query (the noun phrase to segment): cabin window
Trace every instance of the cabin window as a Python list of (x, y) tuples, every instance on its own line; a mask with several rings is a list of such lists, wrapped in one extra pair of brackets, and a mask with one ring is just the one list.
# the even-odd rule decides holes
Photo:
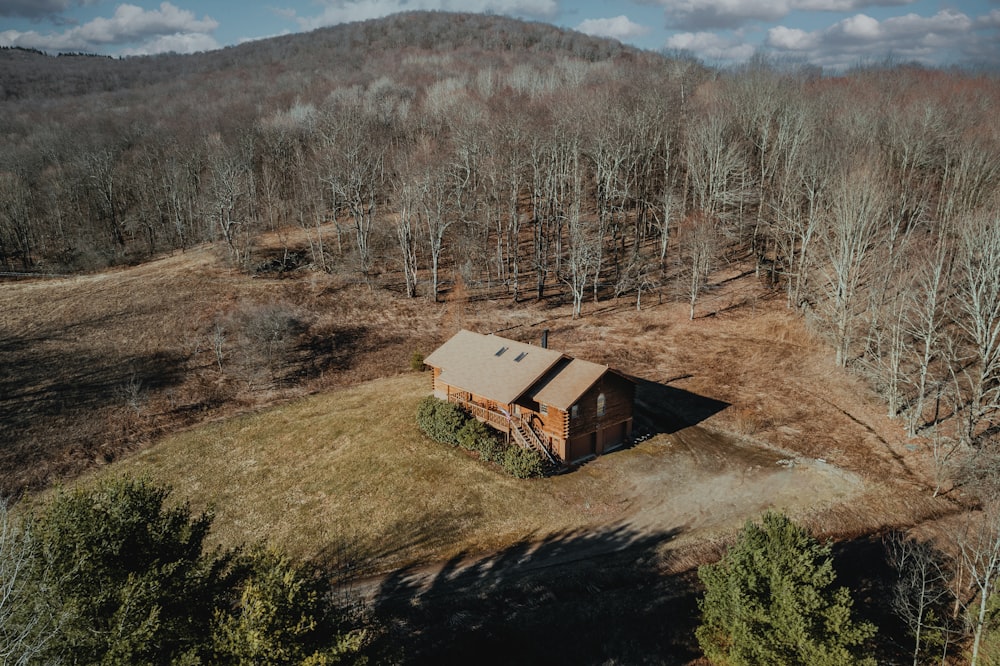
[(600, 393), (597, 398), (597, 416), (600, 417), (605, 415), (606, 405), (606, 399), (604, 394)]
[(548, 415), (548, 409), (547, 405), (543, 404), (539, 404), (539, 412), (544, 415)]
[(575, 404), (572, 406), (570, 411), (571, 419), (575, 419), (578, 418), (579, 414), (579, 406)]

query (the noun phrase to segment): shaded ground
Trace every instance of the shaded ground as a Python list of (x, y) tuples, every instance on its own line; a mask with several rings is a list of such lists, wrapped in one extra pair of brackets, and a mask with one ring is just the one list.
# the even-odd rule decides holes
[[(200, 248), (141, 265), (94, 275), (48, 280), (0, 282), (0, 496), (14, 495), (110, 462), (155, 440), (165, 432), (256, 408), (305, 393), (393, 374), (406, 369), (414, 347), (426, 347), (431, 334), (415, 319), (423, 303), (403, 302), (387, 311), (369, 291), (344, 285), (334, 276), (303, 273), (295, 280), (257, 279), (226, 269), (211, 248)], [(275, 311), (286, 318), (275, 345), (266, 330), (250, 329)], [(216, 355), (215, 329), (221, 323), (228, 327), (219, 342), (222, 360)]]
[[(584, 318), (573, 321), (568, 305), (553, 302), (512, 304), (489, 293), (435, 304), (357, 285), (336, 276), (304, 272), (279, 280), (249, 278), (223, 269), (210, 249), (98, 276), (0, 285), (0, 492), (6, 494), (74, 475), (139, 449), (125, 467), (151, 471), (197, 505), (218, 505), (218, 527), (231, 539), (284, 534), (299, 555), (328, 557), (340, 547), (343, 512), (355, 510), (358, 525), (345, 540), (363, 546), (370, 571), (416, 563), (367, 589), (374, 606), (397, 626), (384, 638), (391, 647), (395, 630), (414, 636), (412, 660), (441, 663), (463, 658), (479, 645), (499, 663), (578, 657), (574, 663), (683, 663), (691, 657), (692, 579), (685, 571), (716, 556), (744, 521), (771, 507), (784, 510), (822, 536), (851, 537), (914, 524), (955, 510), (948, 499), (929, 497), (929, 455), (920, 442), (910, 442), (860, 381), (833, 366), (830, 351), (752, 278), (716, 277), (718, 288), (699, 302), (697, 319), (688, 320), (685, 305), (663, 302), (638, 312), (625, 301), (585, 305)], [(406, 469), (406, 456), (430, 459), (422, 444), (411, 442), (392, 459), (372, 455), (362, 426), (345, 429), (323, 418), (345, 395), (328, 390), (406, 371), (413, 351), (427, 353), (461, 326), (535, 343), (548, 327), (551, 347), (639, 376), (639, 422), (653, 437), (554, 478), (523, 485), (525, 506), (547, 507), (527, 522), (502, 499), (513, 492), (480, 479), (461, 488), (445, 513), (429, 510), (427, 500), (455, 481), (443, 468), (415, 474)], [(220, 371), (211, 338), (218, 318), (273, 302), (281, 304), (303, 324), (275, 371), (263, 378), (240, 375), (231, 346)], [(232, 432), (190, 430), (181, 444), (160, 434), (319, 391), (320, 395), (295, 405), (296, 417), (269, 412), (215, 426)], [(480, 525), (494, 505), (509, 510), (495, 525)], [(422, 395), (425, 376), (404, 380), (412, 396)], [(139, 400), (129, 399), (129, 384), (140, 386)], [(442, 556), (447, 563), (418, 568)], [(394, 511), (416, 510), (420, 520)], [(286, 484), (264, 492), (267, 482)]]
[(380, 638), (376, 649), (412, 664), (472, 663), (483, 664), (687, 664), (698, 655), (692, 637), (697, 605), (693, 575), (663, 576), (657, 550), (674, 536), (670, 533), (640, 532), (621, 527), (597, 531), (554, 535), (542, 541), (517, 543), (489, 557), (468, 561), (456, 557), (430, 572), (401, 569), (367, 591), (374, 613), (386, 623), (387, 631)]

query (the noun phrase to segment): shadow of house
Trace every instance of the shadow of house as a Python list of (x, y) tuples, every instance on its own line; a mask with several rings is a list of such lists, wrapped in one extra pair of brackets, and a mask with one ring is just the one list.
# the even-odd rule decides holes
[(598, 532), (575, 532), (551, 536), (540, 542), (521, 542), (494, 554), (476, 559), (458, 556), (433, 572), (403, 569), (385, 578), (372, 601), (374, 613), (386, 630), (374, 647), (376, 661), (388, 660), (411, 664), (584, 664), (627, 663), (685, 664), (699, 655), (692, 638), (697, 619), (697, 585), (694, 575), (666, 576), (659, 572), (658, 546), (675, 537), (677, 532), (651, 533), (620, 527)]
[(636, 384), (635, 405), (635, 418), (637, 431), (650, 434), (671, 434), (688, 427), (697, 425), (730, 406), (730, 403), (703, 396), (681, 389), (644, 379), (631, 377)]

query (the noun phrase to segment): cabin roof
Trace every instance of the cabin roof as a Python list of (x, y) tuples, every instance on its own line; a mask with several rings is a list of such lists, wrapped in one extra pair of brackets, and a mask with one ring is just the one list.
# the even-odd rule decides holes
[(425, 359), (425, 364), (441, 369), (440, 380), (445, 383), (504, 404), (511, 404), (527, 391), (554, 366), (565, 357), (561, 352), (511, 340), (495, 335), (483, 335), (462, 329)]
[(533, 387), (531, 395), (532, 399), (539, 403), (553, 406), (561, 410), (566, 411), (592, 386), (610, 369), (606, 366), (579, 359), (567, 358), (562, 362), (558, 364), (540, 381)]

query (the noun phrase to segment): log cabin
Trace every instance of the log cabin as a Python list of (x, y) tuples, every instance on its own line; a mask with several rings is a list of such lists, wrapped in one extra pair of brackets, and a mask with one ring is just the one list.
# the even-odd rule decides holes
[(456, 404), (486, 424), (506, 434), (521, 446), (541, 450), (553, 463), (564, 464), (604, 453), (628, 440), (632, 435), (635, 382), (607, 366), (575, 358), (548, 348), (543, 335), (543, 347), (462, 329), (423, 361), (432, 369), (432, 388), (436, 397)]

